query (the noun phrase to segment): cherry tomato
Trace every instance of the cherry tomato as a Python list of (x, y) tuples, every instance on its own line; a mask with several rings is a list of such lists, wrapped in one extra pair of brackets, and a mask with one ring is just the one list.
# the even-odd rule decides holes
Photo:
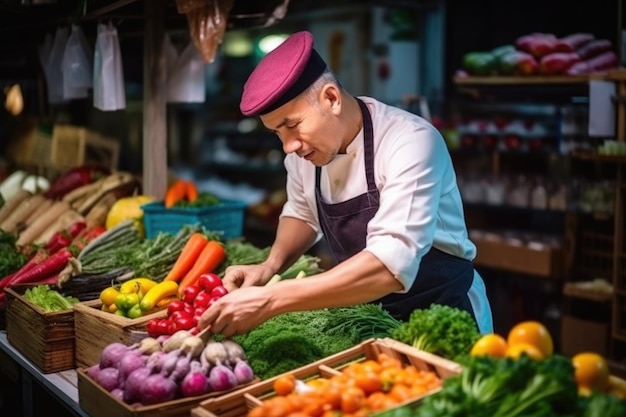
[(180, 300), (174, 300), (169, 303), (167, 307), (167, 312), (168, 316), (171, 316), (173, 312), (178, 311), (184, 310), (186, 304), (184, 301)]
[(185, 303), (185, 306), (183, 311), (187, 313), (189, 315), (193, 315), (194, 309), (194, 308), (193, 304), (189, 304)]
[(210, 294), (204, 291), (201, 291), (196, 297), (193, 303), (194, 308), (203, 307), (203, 308), (207, 308), (208, 307), (211, 296)]
[(170, 324), (171, 322), (167, 319), (155, 319), (157, 320), (156, 327), (158, 333), (162, 335), (170, 335)]
[(162, 335), (161, 330), (159, 326), (159, 323), (160, 319), (154, 318), (153, 318), (146, 323), (146, 330), (150, 337), (154, 337), (155, 338)]
[(175, 320), (175, 323), (177, 330), (188, 330), (194, 327), (196, 324), (191, 317), (180, 317)]
[(211, 296), (220, 297), (224, 296), (224, 295), (228, 294), (228, 291), (224, 286), (220, 285), (215, 287), (210, 291)]
[(192, 316), (183, 310), (179, 310), (181, 311), (174, 311), (169, 317), (170, 320), (174, 322), (178, 322), (176, 321), (180, 318), (189, 318)]
[(207, 308), (201, 307), (195, 307), (193, 311), (192, 316), (198, 316), (203, 314), (206, 309)]
[(185, 287), (183, 291), (182, 298), (183, 301), (189, 304), (193, 304), (194, 299), (201, 290), (200, 286), (195, 285), (191, 285), (186, 287)]
[(209, 292), (214, 288), (222, 285), (222, 281), (220, 277), (213, 273), (206, 273), (201, 275), (198, 279), (198, 285), (203, 289), (208, 292)]
[(167, 334), (172, 335), (178, 330), (176, 323), (177, 322), (171, 321), (173, 320), (165, 319), (167, 320), (168, 332)]
[(211, 296), (208, 302), (207, 308), (211, 306), (214, 303), (222, 297), (215, 296)]

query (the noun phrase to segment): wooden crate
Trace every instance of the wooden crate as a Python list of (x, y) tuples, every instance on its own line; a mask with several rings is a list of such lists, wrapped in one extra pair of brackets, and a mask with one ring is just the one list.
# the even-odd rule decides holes
[(534, 249), (530, 247), (522, 245), (512, 245), (503, 241), (492, 241), (485, 239), (473, 239), (477, 249), (477, 256), (474, 262), (476, 266), (484, 266), (499, 269), (503, 269), (550, 279), (557, 279), (562, 278), (563, 264), (563, 250), (560, 248), (546, 247), (539, 249)]
[(75, 341), (76, 345), (75, 360), (77, 368), (86, 368), (99, 362), (102, 350), (108, 345), (114, 342), (118, 342), (128, 345), (132, 344), (145, 335), (145, 325), (151, 318), (165, 318), (167, 314), (166, 309), (135, 319), (131, 319), (100, 310), (102, 305), (98, 299), (81, 303), (75, 306)]
[(23, 295), (29, 286), (17, 286), (4, 289), (7, 296), (6, 321), (7, 341), (44, 373), (50, 373), (75, 368), (74, 310), (66, 310), (58, 312), (44, 312), (41, 308), (27, 300)]
[(212, 397), (218, 398), (231, 392), (236, 392), (244, 390), (256, 383), (260, 380), (256, 378), (250, 383), (241, 385), (229, 391), (221, 391), (208, 393), (200, 396), (183, 398), (152, 405), (140, 406), (133, 406), (122, 401), (116, 398), (103, 388), (87, 375), (85, 368), (77, 368), (77, 384), (80, 406), (84, 410), (92, 417), (189, 417), (191, 409), (197, 406), (202, 401)]
[[(310, 364), (288, 372), (301, 380), (307, 380), (320, 377), (327, 377), (338, 374), (340, 368), (351, 362), (375, 358), (381, 353), (385, 353), (399, 360), (405, 364), (413, 364), (417, 369), (432, 371), (443, 379), (460, 374), (461, 370), (460, 364), (427, 352), (422, 351), (405, 344), (389, 338), (382, 339), (370, 339), (354, 347)], [(251, 409), (261, 404), (262, 401), (274, 395), (273, 384), (281, 375), (276, 376), (259, 382), (244, 389), (233, 392), (217, 398), (210, 398), (201, 402), (199, 406), (191, 410), (191, 417), (245, 417)], [(407, 402), (414, 402), (424, 397), (418, 397)], [(437, 391), (433, 391), (425, 395), (429, 395)]]
[(53, 167), (62, 168), (69, 168), (86, 164), (97, 164), (113, 170), (117, 169), (119, 154), (119, 142), (83, 127), (64, 124), (56, 124), (53, 130), (50, 157), (50, 162)]

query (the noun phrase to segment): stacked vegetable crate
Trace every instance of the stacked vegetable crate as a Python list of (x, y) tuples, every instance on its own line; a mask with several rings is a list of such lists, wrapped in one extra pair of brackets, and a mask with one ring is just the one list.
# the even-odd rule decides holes
[[(343, 367), (352, 362), (360, 362), (370, 359), (374, 359), (383, 353), (399, 360), (406, 365), (413, 365), (419, 370), (433, 371), (439, 378), (443, 379), (460, 374), (461, 368), (460, 364), (427, 352), (422, 351), (405, 344), (389, 338), (382, 339), (371, 339), (351, 348), (310, 364), (288, 372), (300, 380), (306, 381), (321, 377), (326, 377), (338, 374)], [(210, 398), (201, 402), (199, 406), (191, 410), (192, 417), (246, 417), (249, 411), (261, 404), (263, 400), (271, 398), (276, 395), (273, 388), (274, 382), (286, 374), (280, 374), (247, 387), (219, 397)], [(401, 405), (415, 402), (438, 391), (433, 390), (421, 396), (412, 398)]]
[(7, 295), (6, 317), (7, 337), (9, 343), (13, 346), (44, 373), (57, 372), (74, 368), (75, 346), (75, 329), (74, 310), (65, 310), (57, 312), (46, 312), (36, 305), (27, 300), (24, 296), (25, 290), (31, 286), (23, 285), (4, 289)]
[(77, 304), (75, 308), (75, 338), (76, 348), (75, 359), (76, 367), (86, 368), (98, 362), (102, 351), (106, 346), (114, 342), (118, 342), (129, 345), (146, 335), (145, 330), (146, 323), (154, 318), (165, 318), (168, 312), (164, 309), (138, 318), (132, 319), (101, 310), (102, 303), (98, 299)]

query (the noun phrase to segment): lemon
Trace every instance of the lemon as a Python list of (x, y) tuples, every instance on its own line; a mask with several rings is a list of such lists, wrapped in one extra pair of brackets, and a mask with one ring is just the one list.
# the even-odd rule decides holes
[(144, 213), (141, 206), (155, 200), (154, 197), (146, 195), (141, 195), (137, 196), (119, 198), (111, 207), (106, 218), (105, 226), (108, 230), (121, 222), (130, 219), (133, 221), (141, 237), (145, 237), (145, 231), (143, 221)]

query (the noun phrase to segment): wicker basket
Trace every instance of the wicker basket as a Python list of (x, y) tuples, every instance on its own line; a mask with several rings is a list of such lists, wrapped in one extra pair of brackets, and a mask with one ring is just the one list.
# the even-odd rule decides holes
[(76, 348), (75, 359), (76, 367), (86, 368), (99, 362), (102, 350), (108, 345), (114, 342), (118, 342), (129, 345), (144, 337), (146, 323), (153, 318), (165, 318), (167, 314), (166, 309), (134, 319), (124, 317), (101, 310), (102, 303), (98, 300), (93, 300), (75, 305), (75, 338)]
[(75, 368), (75, 341), (74, 310), (66, 310), (58, 312), (44, 312), (41, 308), (27, 300), (23, 295), (27, 288), (32, 286), (17, 286), (4, 289), (7, 296), (6, 321), (7, 341), (44, 373), (51, 373)]
[[(287, 372), (302, 380), (307, 380), (319, 377), (326, 377), (338, 373), (340, 368), (352, 362), (376, 358), (378, 354), (385, 353), (399, 360), (405, 364), (411, 364), (421, 370), (433, 371), (442, 379), (461, 374), (460, 364), (438, 356), (414, 348), (405, 344), (389, 338), (383, 339), (370, 339), (354, 347), (297, 369)], [(191, 417), (245, 417), (251, 409), (261, 404), (262, 401), (275, 395), (273, 388), (273, 382), (282, 376), (278, 375), (241, 390), (216, 398), (210, 398), (201, 402), (199, 407), (191, 409)], [(418, 401), (425, 396), (411, 399), (405, 403), (410, 403)], [(435, 390), (425, 395), (429, 395), (439, 390)]]
[(232, 200), (222, 200), (217, 204), (205, 207), (174, 208), (165, 208), (163, 202), (153, 202), (142, 206), (144, 214), (144, 224), (147, 238), (153, 238), (158, 232), (177, 233), (185, 225), (191, 225), (200, 224), (208, 230), (222, 232), (223, 239), (230, 239), (242, 237), (246, 205), (244, 202)]

